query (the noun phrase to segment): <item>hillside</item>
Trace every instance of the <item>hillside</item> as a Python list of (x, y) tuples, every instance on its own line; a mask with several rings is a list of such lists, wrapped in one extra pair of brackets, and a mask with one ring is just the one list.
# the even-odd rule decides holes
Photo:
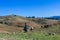
[[(60, 32), (60, 31), (58, 31), (60, 28), (59, 27), (60, 25), (59, 24), (60, 22), (53, 20), (51, 20), (43, 18), (28, 18), (20, 16), (14, 15), (10, 15), (6, 16), (0, 16), (0, 32), (19, 32), (23, 31), (23, 28), (26, 22), (29, 28), (28, 30), (30, 31), (30, 28), (33, 27), (35, 29), (32, 31), (43, 32), (52, 32), (56, 33)], [(49, 27), (46, 26), (47, 24), (48, 26)], [(46, 28), (46, 29), (45, 30), (45, 28)], [(57, 28), (57, 29), (56, 30), (56, 28)]]
[[(22, 16), (8, 15), (8, 16), (0, 16), (0, 23), (1, 25), (0, 26), (2, 26), (2, 28), (1, 28), (3, 30), (4, 29), (5, 32), (5, 29), (8, 29), (8, 30), (6, 30), (6, 31), (12, 32), (12, 31), (15, 32), (17, 31), (17, 32), (20, 31), (20, 29), (23, 30), (23, 27), (24, 27), (25, 21), (29, 27), (37, 27), (38, 26), (41, 26), (37, 24), (35, 22), (29, 21), (28, 19), (25, 18), (25, 17), (22, 17)], [(17, 28), (17, 30), (15, 28)], [(7, 26), (5, 27), (5, 26)], [(9, 29), (11, 29), (9, 30)], [(9, 27), (9, 28), (8, 27)], [(14, 30), (14, 31), (13, 31)]]

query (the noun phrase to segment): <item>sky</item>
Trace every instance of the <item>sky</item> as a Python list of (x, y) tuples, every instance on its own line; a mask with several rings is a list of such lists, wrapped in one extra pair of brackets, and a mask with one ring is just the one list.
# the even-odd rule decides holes
[(9, 15), (14, 14), (22, 16), (30, 16), (43, 17), (56, 16), (60, 16), (60, 0), (0, 0), (0, 16)]

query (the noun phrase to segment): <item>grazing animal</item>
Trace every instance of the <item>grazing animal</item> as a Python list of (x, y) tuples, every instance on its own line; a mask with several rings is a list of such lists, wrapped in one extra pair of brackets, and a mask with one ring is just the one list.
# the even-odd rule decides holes
[(32, 26), (30, 30), (32, 31), (34, 28)]
[(47, 28), (53, 26), (51, 25), (45, 25), (41, 26), (41, 28)]
[(48, 28), (50, 26), (48, 25), (44, 25), (44, 28)]

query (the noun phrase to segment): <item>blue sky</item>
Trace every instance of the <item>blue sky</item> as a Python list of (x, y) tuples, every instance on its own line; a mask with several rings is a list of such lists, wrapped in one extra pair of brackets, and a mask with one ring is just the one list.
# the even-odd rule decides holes
[(43, 17), (56, 16), (60, 16), (60, 0), (0, 0), (0, 14), (1, 16), (5, 15), (14, 14), (24, 16), (30, 16)]

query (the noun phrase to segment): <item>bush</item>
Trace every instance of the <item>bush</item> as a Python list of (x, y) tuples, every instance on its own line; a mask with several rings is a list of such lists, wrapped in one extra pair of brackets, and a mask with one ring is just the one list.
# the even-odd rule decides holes
[(0, 24), (3, 24), (3, 21), (0, 21)]
[(4, 24), (9, 25), (9, 26), (13, 24), (9, 22), (4, 22)]

